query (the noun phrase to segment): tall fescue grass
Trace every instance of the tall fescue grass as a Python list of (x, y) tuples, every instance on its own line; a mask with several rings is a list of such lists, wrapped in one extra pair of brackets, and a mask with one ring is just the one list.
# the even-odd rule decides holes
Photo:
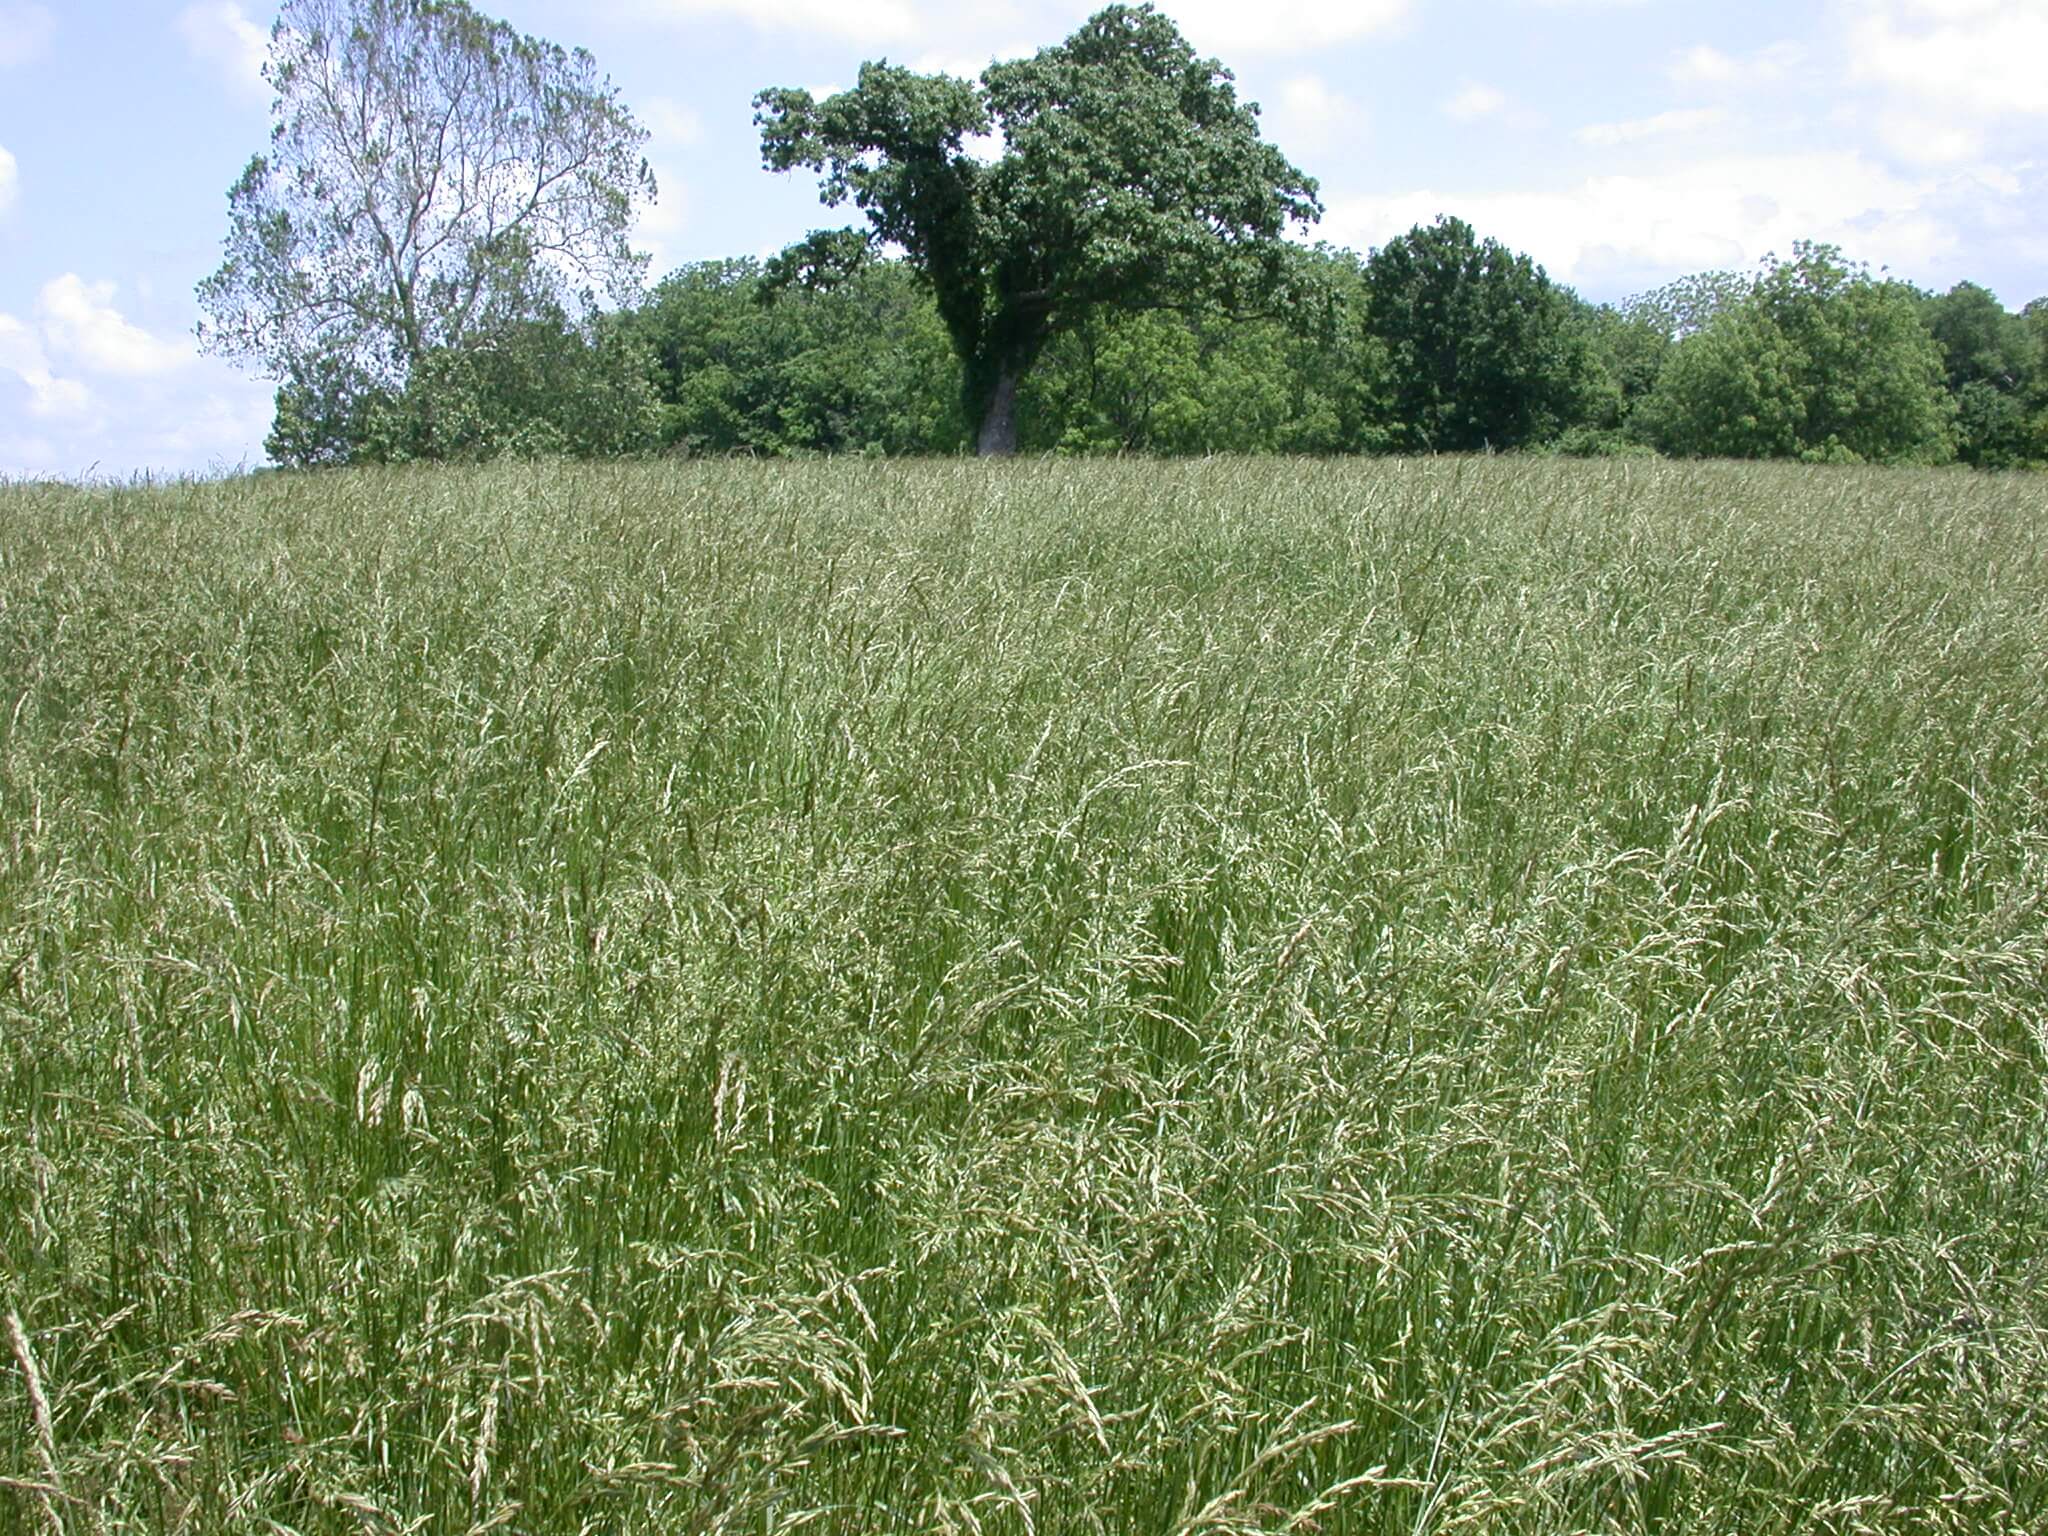
[(701, 465), (358, 474), (130, 489), (0, 488), (0, 1244), (11, 1345), (0, 1365), (0, 1525), (76, 1532), (2041, 1532), (2048, 1517), (2048, 498), (2041, 481), (1948, 474), (1450, 460), (1356, 465)]

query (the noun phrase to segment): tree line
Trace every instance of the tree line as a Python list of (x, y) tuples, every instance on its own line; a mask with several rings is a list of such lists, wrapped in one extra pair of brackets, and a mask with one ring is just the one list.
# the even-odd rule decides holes
[(231, 191), (226, 260), (200, 289), (209, 345), (262, 366), (280, 382), (267, 452), (282, 465), (488, 458), (504, 454), (1110, 452), (1178, 454), (1543, 451), (2032, 467), (2048, 463), (2048, 299), (2013, 314), (1980, 285), (1929, 294), (1809, 243), (1751, 273), (1704, 272), (1614, 306), (1588, 304), (1527, 257), (1447, 216), (1363, 254), (1299, 239), (1320, 214), (1315, 184), (1266, 141), (1222, 65), (1199, 57), (1151, 6), (1106, 8), (1064, 42), (966, 81), (869, 63), (853, 88), (818, 102), (805, 90), (767, 89), (755, 99), (765, 168), (815, 172), (826, 205), (853, 204), (866, 225), (817, 232), (773, 258), (692, 262), (647, 288), (626, 236), (635, 208), (656, 191), (638, 151), (646, 137), (588, 55), (524, 37), (455, 0), (287, 0), (272, 35), (273, 141)]

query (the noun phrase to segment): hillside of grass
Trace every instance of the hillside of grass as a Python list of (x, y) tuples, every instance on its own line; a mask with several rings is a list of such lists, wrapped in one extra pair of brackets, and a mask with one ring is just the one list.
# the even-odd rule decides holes
[(277, 476), (139, 489), (0, 486), (0, 1528), (72, 1532), (1678, 1532), (2041, 1531), (2048, 1500), (2048, 483), (1959, 473), (1452, 459), (1358, 463), (708, 464)]

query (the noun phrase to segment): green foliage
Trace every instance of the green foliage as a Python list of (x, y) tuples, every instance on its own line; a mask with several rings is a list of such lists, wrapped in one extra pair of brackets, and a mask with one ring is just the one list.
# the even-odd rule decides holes
[(2012, 393), (2025, 390), (2040, 366), (2038, 345), (2025, 316), (2009, 313), (1990, 291), (1974, 283), (1962, 282), (1945, 295), (1927, 297), (1920, 302), (1920, 316), (1941, 349), (1945, 373), (1950, 388), (1959, 392), (1966, 384), (1982, 382)]
[(793, 286), (815, 292), (827, 291), (853, 279), (875, 260), (874, 244), (862, 233), (853, 229), (819, 230), (771, 257), (761, 268), (762, 286), (760, 297), (765, 301)]
[(1374, 253), (1363, 271), (1369, 330), (1386, 349), (1393, 384), (1390, 428), (1394, 445), (1402, 449), (1447, 452), (1513, 448), (1540, 443), (1583, 415), (1599, 387), (1574, 297), (1552, 285), (1540, 266), (1489, 238), (1482, 242), (1464, 221), (1446, 217), (1401, 236)]
[(276, 463), (293, 466), (438, 460), (477, 462), (499, 457), (571, 456), (581, 458), (631, 456), (658, 446), (662, 421), (645, 350), (612, 319), (577, 326), (558, 313), (548, 318), (511, 322), (460, 347), (438, 348), (418, 360), (401, 391), (388, 391), (348, 374), (330, 361), (303, 371), (278, 392), (276, 416), (265, 448)]
[[(1286, 273), (1285, 227), (1318, 216), (1313, 183), (1259, 137), (1255, 112), (1237, 101), (1230, 72), (1195, 55), (1168, 18), (1147, 5), (1103, 9), (1062, 44), (1025, 59), (992, 64), (977, 83), (876, 63), (863, 65), (857, 86), (819, 103), (804, 89), (772, 89), (755, 98), (765, 167), (815, 169), (828, 207), (850, 201), (866, 215), (873, 241), (900, 248), (929, 283), (961, 369), (964, 404), (984, 452), (1015, 448), (1014, 392), (1048, 342), (1100, 312), (1165, 306), (1241, 308), (1264, 303)], [(983, 162), (971, 141), (991, 133), (1001, 141), (999, 157)], [(817, 236), (790, 261), (808, 266)]]
[(1706, 328), (1723, 314), (1747, 303), (1754, 289), (1754, 280), (1735, 272), (1712, 270), (1682, 277), (1652, 291), (1632, 297), (1620, 307), (1625, 318), (1673, 343)]
[(1768, 260), (1746, 299), (1726, 306), (1676, 345), (1642, 414), (1645, 432), (1660, 449), (1677, 454), (1740, 457), (1796, 457), (1817, 461), (1944, 462), (1954, 455), (1955, 405), (1943, 386), (1942, 353), (1921, 322), (1912, 291), (1845, 265), (1834, 247), (1801, 242), (1790, 261)]
[(1958, 457), (1964, 462), (1984, 469), (2010, 469), (2037, 466), (2048, 458), (2048, 416), (2030, 410), (2025, 395), (1985, 380), (1970, 380), (1956, 391)]
[(2048, 296), (2032, 300), (2020, 314), (2031, 340), (2033, 354), (2040, 362), (2040, 371), (2037, 375), (2037, 391), (2048, 382)]
[(1203, 388), (1214, 375), (1209, 364), (1230, 335), (1229, 321), (1160, 312), (1094, 317), (1060, 337), (1026, 382), (1020, 403), (1022, 445), (1029, 447), (1054, 447), (1069, 451), (1200, 452), (1211, 420)]
[[(701, 263), (673, 273), (625, 323), (652, 357), (667, 443), (692, 452), (882, 451), (890, 454), (955, 452), (972, 440), (958, 402), (957, 367), (930, 293), (906, 263), (865, 259), (848, 263), (821, 246), (818, 263), (801, 271), (747, 261)], [(1056, 339), (1025, 384), (1019, 400), (1022, 440), (1034, 449), (1195, 454), (1219, 452), (1345, 452), (1375, 446), (1384, 370), (1376, 345), (1363, 331), (1355, 260), (1345, 252), (1299, 252), (1296, 290), (1319, 296), (1290, 321), (1240, 320), (1215, 310), (1102, 311)]]
[(1285, 337), (1277, 326), (1236, 324), (1224, 316), (1151, 311), (1093, 318), (1060, 339), (1035, 371), (1022, 399), (1024, 444), (1074, 452), (1123, 451), (1179, 454), (1273, 451), (1286, 429), (1290, 405)]
[(1956, 285), (1948, 294), (1921, 300), (1920, 316), (1941, 348), (1947, 382), (1958, 406), (1958, 458), (1982, 468), (2011, 468), (2026, 465), (2038, 456), (2032, 398), (2043, 381), (2042, 346), (2026, 316), (2009, 313), (1989, 290), (1968, 282)]
[(2027, 391), (2026, 405), (2031, 415), (2027, 458), (2037, 464), (2048, 464), (2048, 298), (2038, 298), (2028, 304), (2022, 314), (2032, 341), (2032, 353), (2039, 361), (2031, 389)]
[(1659, 316), (1632, 303), (1620, 307), (1579, 305), (1577, 315), (1585, 340), (1591, 379), (1577, 425), (1594, 430), (1612, 430), (1625, 427), (1654, 388), (1672, 348), (1672, 339)]
[(891, 454), (952, 452), (965, 443), (955, 360), (929, 295), (905, 263), (884, 261), (839, 263), (828, 281), (808, 280), (745, 259), (688, 265), (664, 280), (626, 324), (652, 358), (654, 386), (663, 406), (662, 438), (670, 447), (689, 452), (879, 451)]
[(1102, 313), (1054, 341), (1023, 390), (1021, 412), (1025, 445), (1074, 452), (1130, 451), (1174, 454), (1355, 452), (1383, 447), (1385, 354), (1365, 329), (1359, 262), (1347, 252), (1321, 248), (1300, 254), (1291, 286), (1304, 302), (1290, 320), (1239, 319), (1215, 310)]
[(1543, 451), (1564, 457), (1581, 458), (1654, 458), (1655, 450), (1628, 433), (1613, 427), (1578, 425), (1566, 429), (1543, 446)]
[(314, 352), (287, 363), (276, 397), (272, 426), (264, 445), (271, 462), (281, 466), (307, 468), (389, 460), (387, 427), (393, 399), (388, 389), (352, 366), (344, 356)]
[(0, 1530), (142, 1536), (617, 1533), (621, 1536), (1299, 1536), (2014, 1533), (2048, 1530), (2048, 1163), (2048, 669), (2048, 482), (2029, 477), (1517, 458), (1324, 463), (514, 463), (243, 478), (140, 489), (0, 485)]
[(579, 330), (559, 322), (532, 320), (510, 325), (474, 346), (432, 352), (414, 372), (397, 406), (402, 436), (391, 458), (479, 461), (501, 456), (621, 457), (646, 452), (658, 442), (659, 412), (644, 351), (609, 319)]
[(1637, 419), (1640, 431), (1662, 452), (1680, 455), (1761, 459), (1825, 456), (1810, 452), (1804, 433), (1804, 399), (1809, 370), (1791, 340), (1775, 327), (1761, 307), (1751, 304), (1725, 313), (1679, 343), (1666, 360), (1653, 393), (1642, 404)]

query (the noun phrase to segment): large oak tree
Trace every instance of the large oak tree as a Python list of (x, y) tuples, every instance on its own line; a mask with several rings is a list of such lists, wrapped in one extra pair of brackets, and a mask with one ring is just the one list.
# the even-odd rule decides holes
[[(1063, 43), (1025, 59), (992, 64), (977, 81), (917, 73), (882, 61), (863, 65), (856, 87), (819, 101), (802, 89), (769, 89), (755, 98), (765, 166), (780, 172), (803, 166), (821, 173), (825, 204), (854, 203), (869, 218), (864, 244), (898, 246), (928, 280), (962, 368), (965, 403), (985, 455), (1015, 451), (1017, 387), (1049, 340), (1095, 311), (1204, 306), (1243, 310), (1269, 301), (1286, 275), (1291, 250), (1281, 238), (1290, 221), (1306, 226), (1320, 215), (1314, 183), (1260, 137), (1256, 108), (1238, 101), (1230, 71), (1195, 53), (1172, 22), (1149, 5), (1103, 9)], [(849, 253), (845, 232), (827, 232), (798, 249), (790, 266), (842, 262)]]

